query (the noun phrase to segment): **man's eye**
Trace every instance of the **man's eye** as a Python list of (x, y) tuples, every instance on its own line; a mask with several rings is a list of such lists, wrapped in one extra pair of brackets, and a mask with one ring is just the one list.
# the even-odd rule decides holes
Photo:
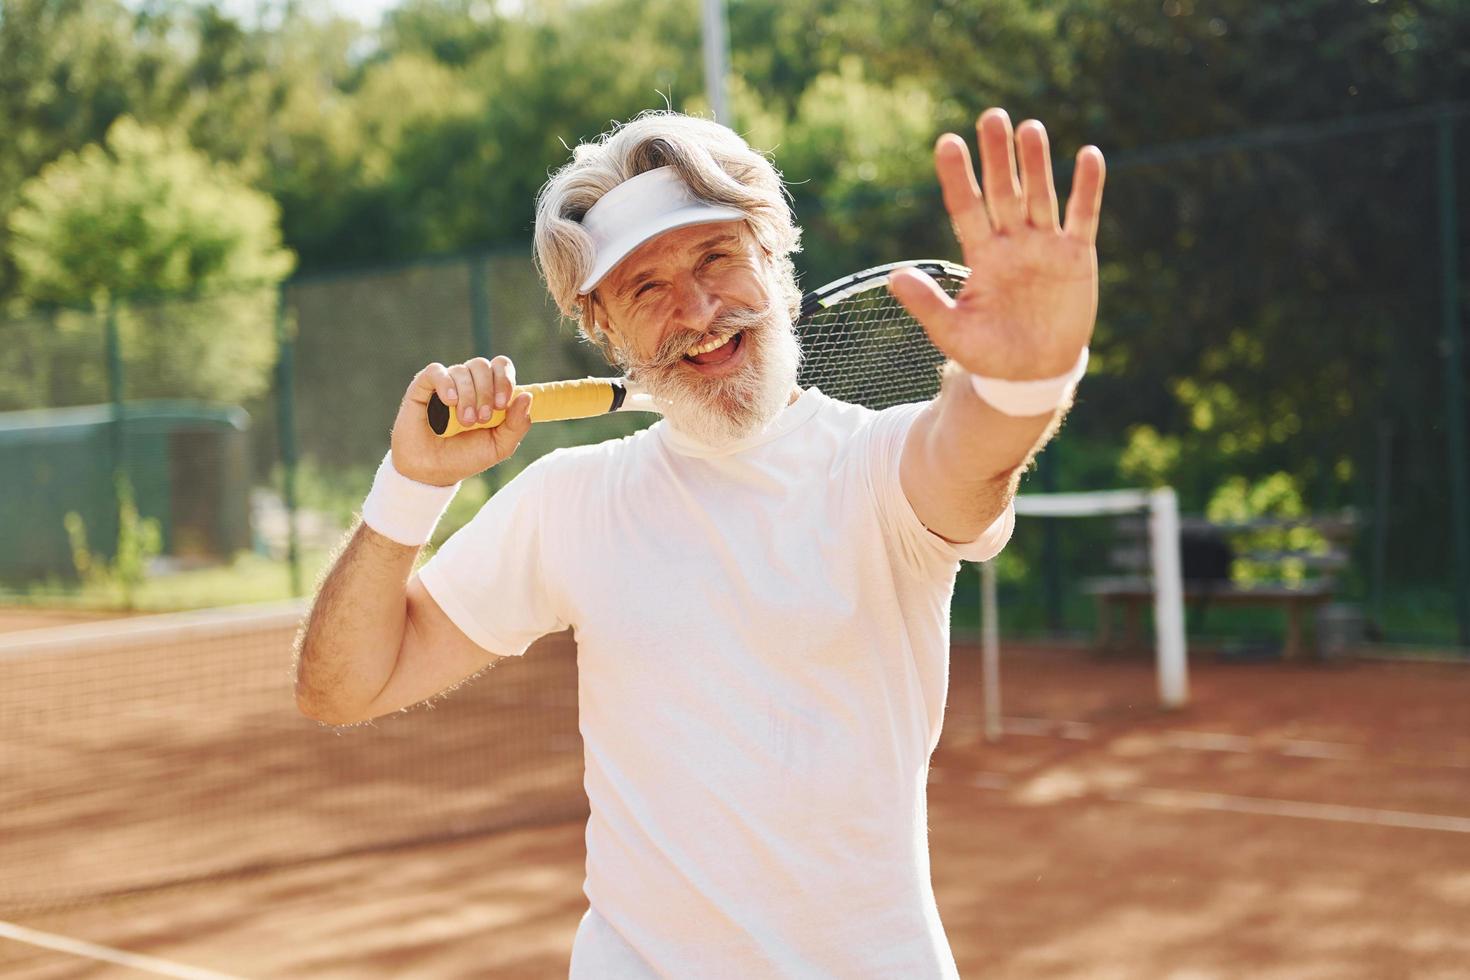
[(650, 282), (642, 285), (635, 291), (635, 298), (643, 296), (648, 291), (656, 287), (658, 284), (654, 282)]
[(709, 264), (716, 260), (726, 257), (727, 253), (721, 252), (712, 252), (705, 257), (704, 264)]

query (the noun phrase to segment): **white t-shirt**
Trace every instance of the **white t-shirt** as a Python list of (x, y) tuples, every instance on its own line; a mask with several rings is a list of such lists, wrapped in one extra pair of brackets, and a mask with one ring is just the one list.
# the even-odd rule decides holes
[(928, 763), (940, 733), (948, 680), (948, 618), (958, 559), (987, 560), (1005, 546), (1015, 519), (1010, 509), (974, 543), (953, 546), (923, 527), (899, 486), (902, 444), (920, 404), (876, 412), (838, 402), (810, 388), (758, 435), (716, 452), (661, 423), (621, 440), (551, 453), (510, 482), (420, 571), (422, 581), (453, 623), (493, 654), (518, 655), (539, 636), (571, 626), (578, 645), (579, 698), (589, 810), (585, 891), (591, 907), (574, 941), (573, 978), (722, 977), (954, 977), (955, 964), (941, 926), (930, 880), (925, 792)]

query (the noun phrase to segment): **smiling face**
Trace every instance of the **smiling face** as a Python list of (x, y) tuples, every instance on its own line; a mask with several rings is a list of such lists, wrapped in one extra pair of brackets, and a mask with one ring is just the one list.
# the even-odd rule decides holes
[(799, 350), (790, 319), (771, 283), (770, 263), (742, 221), (734, 221), (697, 225), (669, 231), (643, 244), (614, 267), (592, 294), (597, 322), (609, 337), (619, 363), (632, 379), (647, 387), (674, 426), (703, 442), (719, 445), (758, 431), (794, 396)]

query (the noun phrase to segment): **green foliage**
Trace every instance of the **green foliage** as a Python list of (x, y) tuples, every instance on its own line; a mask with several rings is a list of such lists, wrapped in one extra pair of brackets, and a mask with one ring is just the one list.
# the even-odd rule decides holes
[[(1289, 552), (1324, 555), (1331, 547), (1321, 533), (1303, 525), (1289, 528), (1263, 528), (1243, 533), (1232, 538), (1238, 553), (1245, 552), (1232, 565), (1232, 579), (1238, 584), (1247, 586), (1267, 581), (1277, 581), (1292, 585), (1300, 585), (1308, 577), (1305, 562), (1295, 557), (1273, 560), (1251, 557), (1252, 554)], [(1308, 511), (1296, 480), (1287, 472), (1277, 472), (1253, 482), (1238, 476), (1229, 478), (1218, 487), (1206, 507), (1206, 517), (1217, 523), (1245, 523), (1258, 518), (1305, 518)]]
[[(1380, 134), (1142, 158), (1146, 148), (1288, 124), (1340, 121), (1466, 96), (1470, 7), (1445, 0), (1053, 0), (729, 0), (735, 123), (786, 172), (804, 234), (803, 274), (808, 285), (865, 264), (918, 254), (955, 256), (928, 160), (934, 136), (948, 128), (970, 137), (974, 112), (992, 103), (1046, 121), (1063, 194), (1072, 153), (1089, 141), (1104, 148), (1111, 166), (1100, 246), (1103, 293), (1092, 371), (1059, 444), (1059, 488), (1172, 482), (1190, 511), (1206, 507), (1228, 476), (1253, 484), (1287, 472), (1309, 510), (1371, 503), (1370, 475), (1389, 472), (1396, 516), (1389, 559), (1414, 576), (1438, 575), (1447, 496), (1443, 474), (1432, 133), (1421, 126)], [(22, 296), (19, 253), (8, 243), (23, 184), (60, 159), (81, 160), (125, 116), (173, 146), (187, 145), (279, 204), (282, 235), (307, 272), (501, 245), (524, 255), (535, 191), (575, 144), (651, 106), (705, 110), (698, 17), (690, 0), (403, 0), (378, 32), (292, 4), (254, 23), (184, 0), (0, 0), (0, 305)], [(129, 388), (237, 397), (261, 387), (272, 309), (244, 301), (245, 310), (120, 310), (126, 343), (159, 347), (129, 370)], [(83, 401), (103, 380), (89, 353), (100, 330), (89, 313), (29, 311), (29, 326), (0, 325), (0, 404)], [(175, 283), (212, 253), (189, 246), (180, 258), (116, 259), (91, 246), (106, 226), (78, 223), (75, 256), (37, 264), (23, 295), (96, 298), (96, 265), (124, 267), (126, 284)], [(499, 289), (492, 287), (495, 341), (545, 376), (581, 365), (563, 349), (541, 356), (553, 317), (540, 298)], [(446, 345), (422, 322), (389, 358), (378, 333), (338, 347), (364, 378), (302, 374), (304, 391), (330, 390), (325, 411), (348, 404), (343, 386), (380, 387), (403, 374), (397, 356)], [(245, 347), (188, 346), (214, 320)], [(424, 321), (448, 320), (448, 307), (416, 300)], [(182, 364), (212, 364), (195, 388)], [(1460, 188), (1470, 173), (1461, 123)], [(247, 365), (240, 384), (218, 363)], [(326, 418), (321, 405), (301, 405), (303, 418)], [(368, 322), (355, 306), (343, 333)], [(414, 316), (380, 300), (402, 323)]]
[(16, 281), (5, 244), (6, 218), (17, 205), (21, 184), (60, 155), (101, 139), (114, 119), (125, 112), (147, 111), (155, 85), (177, 55), (153, 26), (142, 23), (116, 0), (0, 0), (0, 116), (5, 137), (0, 142), (0, 300), (11, 296)]
[(125, 116), (110, 127), (105, 141), (62, 156), (21, 187), (19, 204), (9, 217), (11, 255), (20, 275), (20, 295), (35, 303), (106, 306), (116, 298), (200, 293), (223, 286), (274, 285), (291, 272), (292, 256), (280, 246), (277, 207), (269, 197), (247, 186), (229, 168), (213, 164), (178, 136), (148, 128)]
[(38, 407), (101, 403), (108, 398), (104, 327), (101, 316), (93, 311), (42, 308), (33, 309), (22, 315), (0, 318), (0, 410), (18, 410)]
[(162, 552), (162, 536), (159, 522), (152, 518), (141, 518), (137, 510), (131, 483), (126, 475), (120, 472), (115, 475), (114, 482), (118, 511), (118, 535), (113, 556), (110, 561), (91, 551), (88, 545), (85, 521), (78, 512), (68, 512), (64, 518), (64, 525), (72, 551), (74, 567), (85, 586), (119, 594), (124, 609), (135, 609), (138, 591), (146, 579), (149, 563)]
[(68, 538), (74, 567), (82, 581), (87, 583), (96, 582), (100, 570), (94, 565), (92, 554), (87, 543), (85, 522), (79, 512), (71, 511), (65, 515), (63, 522)]
[[(19, 275), (19, 294), (30, 303), (96, 307), (116, 315), (133, 397), (167, 396), (232, 401), (250, 397), (265, 388), (274, 356), (274, 285), (290, 272), (294, 259), (280, 244), (277, 207), (269, 197), (245, 184), (229, 167), (212, 163), (177, 135), (150, 129), (125, 116), (111, 126), (105, 141), (59, 157), (21, 187), (19, 206), (9, 215), (9, 251)], [(73, 346), (64, 335), (23, 338), (33, 349), (32, 360), (54, 371)], [(125, 301), (140, 296), (155, 298), (184, 296), (188, 300), (142, 305)], [(101, 332), (99, 318), (76, 326)]]
[(472, 520), (479, 510), (489, 499), (492, 493), (492, 486), (500, 482), (498, 475), (492, 470), (478, 476), (465, 480), (435, 529), (430, 544), (437, 549), (453, 534)]
[(1290, 474), (1279, 471), (1253, 483), (1240, 477), (1228, 478), (1216, 491), (1206, 508), (1206, 515), (1211, 521), (1240, 523), (1259, 517), (1299, 518), (1307, 512), (1300, 491)]
[(277, 349), (275, 334), (276, 290), (269, 288), (243, 289), (184, 300), (127, 305), (117, 311), (122, 350), (124, 354), (126, 396), (131, 399), (184, 397), (216, 402), (241, 403), (262, 393), (270, 386)]
[(407, 0), (386, 14), (383, 31), (384, 48), (394, 51), (420, 55), (429, 60), (448, 66), (462, 67), (503, 44), (507, 23), (490, 0)]
[[(295, 470), (294, 493), (297, 510), (318, 515), (327, 526), (335, 528), (346, 528), (351, 524), (371, 486), (375, 467), (365, 465), (359, 466), (325, 467), (309, 456), (297, 462)], [(271, 469), (270, 485), (284, 498), (285, 470), (279, 463)]]
[(1175, 482), (1180, 450), (1180, 444), (1178, 438), (1161, 435), (1152, 425), (1143, 424), (1131, 427), (1126, 434), (1126, 445), (1118, 461), (1118, 472), (1126, 483), (1147, 487), (1162, 487)]
[(831, 70), (814, 76), (788, 116), (764, 108), (758, 95), (749, 86), (737, 85), (732, 93), (736, 112), (754, 146), (771, 149), (789, 184), (807, 237), (805, 271), (811, 287), (854, 269), (898, 258), (895, 243), (905, 242), (906, 254), (947, 255), (955, 251), (946, 221), (936, 221), (932, 145), (943, 129), (939, 108), (931, 92), (915, 78), (873, 79), (856, 56), (846, 56)]
[[(152, 574), (140, 584), (134, 594), (132, 609), (138, 611), (163, 612), (292, 599), (290, 571), (285, 561), (242, 551), (228, 563), (176, 572)], [(85, 609), (113, 609), (121, 607), (117, 590), (105, 582), (83, 583), (79, 589), (75, 584), (52, 580), (33, 583), (23, 592), (0, 592), (5, 603)], [(301, 557), (303, 580), (309, 584), (318, 580), (333, 553), (318, 549), (306, 549)]]

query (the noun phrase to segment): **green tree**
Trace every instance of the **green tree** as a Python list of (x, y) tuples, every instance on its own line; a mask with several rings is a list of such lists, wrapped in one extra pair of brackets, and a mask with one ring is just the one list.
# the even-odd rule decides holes
[(164, 23), (133, 12), (115, 0), (0, 0), (0, 179), (0, 301), (14, 292), (14, 270), (5, 259), (5, 217), (16, 207), (21, 184), (63, 153), (102, 139), (111, 123), (126, 112), (150, 118), (162, 92), (169, 91), (179, 53), (169, 42)]
[[(514, 16), (500, 15), (475, 23), (473, 44), (449, 43), (426, 16), (458, 8), (457, 0), (421, 0), (396, 17), (380, 62), (366, 68), (354, 93), (355, 111), (364, 131), (382, 135), (364, 154), (365, 159), (391, 158), (391, 167), (358, 173), (357, 209), (339, 225), (348, 240), (371, 239), (381, 255), (394, 257), (496, 244), (523, 244), (530, 235), (534, 197), (549, 170), (566, 162), (569, 146), (603, 132), (612, 121), (667, 104), (681, 106), (702, 89), (698, 23), (681, 0), (610, 0), (562, 9), (557, 5), (538, 5)], [(410, 117), (403, 116), (406, 105), (423, 107)], [(430, 102), (417, 92), (444, 93)], [(454, 51), (434, 62), (427, 54)], [(430, 71), (434, 63), (451, 71)]]
[[(1470, 97), (1470, 7), (1450, 0), (1295, 0), (1267, 5), (1244, 0), (997, 0), (993, 2), (876, 0), (844, 6), (820, 19), (813, 57), (830, 60), (833, 46), (861, 59), (866, 77), (879, 86), (910, 78), (934, 97), (942, 124), (969, 129), (950, 109), (1005, 105), (1017, 120), (1033, 114), (1046, 122), (1063, 180), (1075, 148), (1092, 141), (1107, 152), (1110, 170), (1100, 246), (1103, 288), (1093, 370), (1061, 441), (1047, 456), (1063, 469), (1063, 486), (1145, 478), (1177, 485), (1188, 508), (1203, 508), (1232, 476), (1256, 482), (1286, 472), (1311, 510), (1373, 506), (1375, 472), (1390, 472), (1394, 519), (1389, 560), (1406, 574), (1431, 579), (1445, 570), (1440, 527), (1449, 517), (1441, 419), (1435, 133), (1425, 126), (1298, 141), (1229, 145), (1229, 136), (1285, 126), (1317, 127)], [(1206, 138), (1218, 143), (1207, 152), (1152, 153), (1162, 145)], [(1459, 124), (1460, 196), (1470, 181), (1464, 121)], [(1124, 467), (1099, 467), (1101, 445)], [(1386, 432), (1392, 437), (1391, 472), (1381, 451)]]
[(814, 76), (787, 117), (778, 106), (769, 110), (752, 88), (737, 84), (733, 100), (741, 127), (755, 146), (771, 150), (790, 188), (806, 242), (801, 264), (808, 288), (860, 268), (909, 257), (950, 257), (956, 248), (938, 201), (932, 159), (932, 145), (943, 129), (939, 107), (927, 88), (910, 77), (874, 80), (857, 58), (848, 56), (834, 70)]
[(385, 15), (383, 28), (384, 46), (389, 51), (420, 54), (446, 66), (463, 67), (484, 53), (502, 44), (507, 20), (490, 0), (406, 0)]
[(293, 257), (280, 243), (277, 206), (269, 197), (245, 185), (229, 167), (214, 164), (178, 136), (142, 126), (126, 116), (112, 126), (105, 141), (62, 156), (21, 187), (19, 206), (9, 215), (9, 252), (19, 276), (19, 294), (30, 303), (92, 308), (118, 315), (131, 396), (164, 395), (230, 400), (246, 398), (264, 388), (274, 353), (274, 286), (292, 270)]

